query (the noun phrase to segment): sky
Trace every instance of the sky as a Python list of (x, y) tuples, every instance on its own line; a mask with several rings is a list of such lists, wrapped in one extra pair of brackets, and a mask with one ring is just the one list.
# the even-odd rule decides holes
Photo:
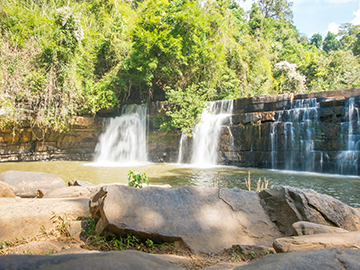
[[(293, 2), (292, 10), (294, 15), (293, 21), (299, 32), (304, 34), (310, 38), (314, 33), (319, 33), (323, 36), (326, 36), (327, 32), (330, 31), (335, 34), (338, 32), (338, 27), (344, 23), (351, 23), (356, 25), (360, 25), (360, 0), (290, 0), (287, 2)], [(250, 10), (253, 0), (247, 0), (239, 5), (246, 10)]]

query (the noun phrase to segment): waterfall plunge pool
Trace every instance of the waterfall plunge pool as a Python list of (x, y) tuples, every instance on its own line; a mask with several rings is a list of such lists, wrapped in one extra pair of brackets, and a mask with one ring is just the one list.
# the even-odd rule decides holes
[(226, 183), (228, 188), (234, 188), (247, 189), (244, 179), (248, 177), (248, 173), (250, 170), (252, 190), (256, 190), (256, 186), (258, 179), (266, 177), (269, 181), (269, 186), (291, 186), (296, 188), (309, 189), (313, 189), (318, 192), (332, 196), (353, 207), (360, 207), (360, 177), (354, 176), (331, 175), (292, 171), (283, 171), (259, 169), (242, 168), (229, 166), (216, 166), (208, 168), (198, 168), (184, 164), (152, 163), (122, 167), (114, 166), (100, 166), (95, 163), (72, 161), (54, 161), (50, 162), (24, 162), (0, 163), (0, 173), (10, 170), (29, 171), (41, 172), (54, 174), (60, 177), (67, 182), (72, 179), (86, 181), (96, 184), (105, 183), (114, 183), (118, 182), (127, 183), (126, 175), (129, 169), (146, 173), (148, 177), (150, 184), (155, 185), (169, 184), (173, 187), (188, 185), (213, 187), (213, 176), (221, 175), (220, 179), (221, 187), (225, 187)]

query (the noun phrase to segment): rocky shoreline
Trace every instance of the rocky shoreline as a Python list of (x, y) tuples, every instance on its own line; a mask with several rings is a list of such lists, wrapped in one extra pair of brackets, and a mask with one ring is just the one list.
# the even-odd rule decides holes
[(68, 188), (62, 179), (50, 174), (13, 171), (8, 171), (0, 175), (0, 248), (1, 260), (0, 269), (100, 269), (295, 269), (360, 269), (360, 211), (349, 206), (329, 196), (310, 190), (303, 190), (290, 187), (278, 187), (257, 192), (234, 189), (185, 186), (176, 188), (153, 186), (140, 189), (121, 184), (94, 185), (84, 181), (70, 181)]

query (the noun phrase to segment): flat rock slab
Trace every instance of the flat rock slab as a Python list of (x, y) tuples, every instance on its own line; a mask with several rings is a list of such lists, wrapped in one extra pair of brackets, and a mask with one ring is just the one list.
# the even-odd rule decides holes
[(160, 259), (173, 263), (186, 263), (190, 261), (190, 258), (188, 257), (181, 256), (170, 254), (151, 254), (154, 256)]
[(279, 229), (284, 235), (289, 236), (293, 235), (292, 224), (299, 221), (307, 221), (319, 224), (338, 227), (350, 231), (360, 230), (360, 215), (359, 211), (349, 206), (330, 196), (324, 194), (320, 194), (313, 190), (309, 189), (299, 189), (285, 186), (265, 190), (259, 193), (260, 198), (265, 210), (269, 215), (272, 221), (277, 225)]
[(279, 253), (288, 252), (292, 252), (309, 250), (313, 250), (335, 248), (360, 249), (360, 231), (353, 232), (346, 232), (326, 234), (307, 235), (303, 236), (297, 236), (281, 238), (277, 239), (273, 244), (274, 249)]
[(173, 188), (148, 187), (144, 189), (138, 189), (126, 186), (116, 185), (109, 185), (103, 187), (90, 201), (90, 211), (97, 224), (96, 228), (99, 233), (109, 230), (113, 233), (124, 234), (130, 232), (134, 232), (141, 237), (146, 238), (167, 240), (172, 239), (181, 239), (192, 251), (205, 253), (218, 252), (237, 244), (271, 246), (275, 239), (281, 237), (279, 231), (271, 221), (261, 205), (258, 193), (235, 189), (224, 189), (186, 186)]
[(282, 270), (305, 270), (331, 269), (342, 270), (356, 270), (360, 269), (360, 250), (334, 249), (323, 249), (325, 250), (308, 251), (289, 253), (274, 254), (268, 255), (255, 262), (249, 263), (244, 266), (236, 268), (236, 270), (267, 270), (271, 269)]
[(203, 268), (203, 270), (233, 270), (238, 268), (238, 267), (246, 265), (246, 262), (239, 262), (235, 263), (221, 263), (214, 265), (213, 265), (209, 267)]
[(64, 269), (79, 270), (87, 269), (92, 270), (104, 269), (109, 270), (116, 270), (120, 269), (125, 270), (131, 270), (135, 269), (140, 270), (156, 269), (160, 270), (164, 269), (184, 269), (151, 255), (135, 251), (121, 251), (119, 252), (93, 253), (89, 254), (67, 254), (43, 256), (39, 255), (7, 255), (1, 256), (0, 270), (11, 269), (16, 269), (33, 270), (37, 269), (48, 270), (62, 270)]
[(42, 226), (48, 232), (56, 227), (54, 215), (65, 217), (70, 221), (75, 220), (79, 217), (87, 217), (89, 214), (89, 198), (57, 199), (33, 199), (11, 198), (0, 198), (0, 241), (12, 240), (16, 238), (21, 239), (22, 237), (29, 238), (33, 237), (42, 232)]
[(78, 186), (69, 186), (71, 187), (66, 187), (53, 190), (45, 193), (46, 194), (42, 197), (45, 198), (69, 198), (82, 197), (86, 197), (90, 194), (90, 190), (86, 187)]
[(51, 241), (36, 241), (17, 246), (9, 249), (9, 253), (14, 254), (34, 254), (41, 255), (54, 254), (59, 252), (66, 247), (66, 244), (62, 243), (63, 242)]
[(48, 191), (60, 188), (66, 187), (66, 183), (59, 177), (55, 175), (44, 173), (36, 172), (14, 171), (6, 171), (0, 175), (0, 181), (7, 183), (13, 187), (14, 187), (14, 191), (16, 196), (27, 198), (36, 198), (38, 189), (43, 189)]
[(301, 221), (297, 222), (292, 225), (294, 233), (295, 236), (310, 235), (318, 234), (331, 233), (347, 232), (349, 231), (336, 227), (330, 226), (313, 223), (304, 221)]

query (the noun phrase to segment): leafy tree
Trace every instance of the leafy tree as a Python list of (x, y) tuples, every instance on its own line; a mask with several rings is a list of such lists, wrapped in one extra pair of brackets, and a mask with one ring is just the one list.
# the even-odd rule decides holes
[(326, 78), (328, 82), (329, 86), (329, 90), (333, 90), (337, 89), (358, 87), (360, 82), (360, 64), (358, 58), (353, 56), (352, 51), (344, 51), (340, 50), (338, 51), (331, 51), (329, 54), (329, 63), (327, 67), (327, 71)]
[(257, 0), (257, 3), (260, 10), (261, 10), (264, 17), (277, 20), (283, 20), (292, 21), (293, 17), (293, 14), (291, 8), (293, 4), (292, 2), (288, 2), (287, 0)]
[(323, 42), (323, 50), (328, 53), (328, 52), (333, 51), (335, 51), (339, 49), (340, 45), (339, 41), (336, 38), (335, 34), (328, 32), (328, 33)]
[(315, 45), (318, 49), (322, 49), (323, 39), (321, 34), (317, 33), (318, 34), (313, 34), (313, 35), (310, 40), (310, 44), (313, 45)]
[[(167, 115), (171, 116), (172, 120), (170, 124), (175, 127), (180, 128), (186, 135), (191, 136), (192, 132), (192, 128), (199, 122), (199, 116), (202, 112), (205, 106), (205, 101), (208, 101), (207, 90), (203, 85), (192, 85), (184, 90), (180, 89), (175, 90), (173, 89), (168, 89), (166, 93), (168, 100), (172, 106), (172, 110), (167, 112)], [(164, 126), (161, 128), (165, 128)]]
[(353, 45), (353, 50), (352, 50), (355, 56), (356, 54), (356, 56), (360, 55), (360, 33), (356, 35), (356, 38)]
[(338, 35), (328, 33), (323, 43), (321, 35), (316, 34), (309, 40), (298, 32), (292, 21), (291, 3), (285, 0), (257, 0), (248, 14), (234, 0), (213, 0), (203, 1), (181, 0), (139, 0), (133, 1), (105, 0), (35, 0), (1, 0), (0, 8), (0, 125), (19, 125), (25, 121), (44, 128), (66, 128), (73, 115), (95, 113), (111, 109), (125, 102), (135, 103), (156, 100), (169, 100), (174, 108), (174, 113), (170, 113), (172, 125), (190, 133), (205, 102), (212, 100), (289, 92), (322, 91), (346, 87), (359, 87), (360, 26), (343, 24)]

